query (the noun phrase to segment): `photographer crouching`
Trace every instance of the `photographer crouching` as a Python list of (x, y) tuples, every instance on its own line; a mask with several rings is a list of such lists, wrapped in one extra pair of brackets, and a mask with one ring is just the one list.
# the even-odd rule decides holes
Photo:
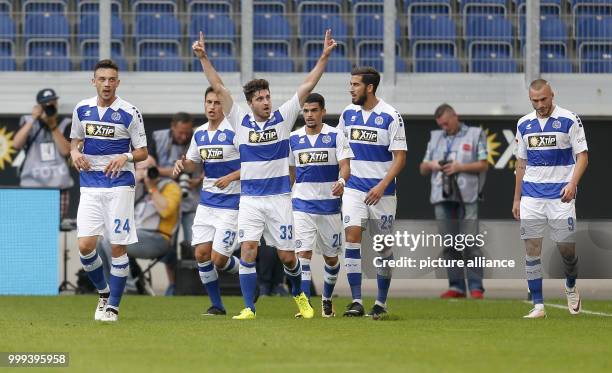
[[(433, 205), (440, 234), (478, 234), (478, 204), (488, 167), (486, 136), (481, 128), (468, 126), (459, 121), (459, 117), (450, 105), (442, 104), (435, 110), (434, 118), (441, 129), (431, 131), (431, 135), (424, 158), (420, 166), (421, 175), (431, 175), (431, 190), (430, 201)], [(466, 298), (466, 282), (463, 268), (447, 268), (449, 289), (442, 294), (440, 298)], [(473, 299), (480, 299), (484, 298), (483, 275), (483, 268), (468, 268), (467, 273), (467, 286)], [(443, 253), (445, 259), (468, 261), (482, 255), (481, 248), (475, 245), (461, 250), (454, 247), (445, 247)]]
[(13, 145), (15, 149), (22, 149), (23, 155), (18, 155), (17, 159), (21, 159), (19, 175), (21, 187), (43, 187), (60, 189), (60, 220), (67, 216), (69, 205), (69, 195), (68, 190), (73, 186), (74, 182), (70, 174), (66, 159), (70, 151), (70, 130), (71, 118), (60, 119), (58, 115), (58, 97), (55, 91), (49, 87), (38, 92), (36, 97), (37, 103), (33, 108), (31, 115), (23, 115), (20, 120), (20, 128), (14, 136)]

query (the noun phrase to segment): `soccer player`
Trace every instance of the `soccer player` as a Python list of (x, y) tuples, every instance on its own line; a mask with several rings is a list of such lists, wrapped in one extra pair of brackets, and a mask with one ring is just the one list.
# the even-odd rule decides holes
[(196, 129), (192, 137), (186, 158), (175, 161), (174, 175), (178, 175), (184, 170), (194, 172), (197, 163), (201, 163), (204, 176), (200, 201), (196, 211), (193, 227), (192, 246), (195, 246), (195, 254), (201, 280), (213, 305), (203, 314), (212, 316), (217, 315), (227, 315), (221, 299), (217, 270), (238, 274), (239, 259), (232, 255), (236, 247), (237, 224), (240, 193), (239, 177), (240, 173), (240, 157), (236, 143), (235, 133), (223, 115), (221, 103), (211, 86), (205, 92), (205, 109), (208, 122)]
[[(301, 290), (310, 299), (311, 274), (310, 267), (313, 249), (322, 254), (325, 262), (324, 283), (322, 297), (322, 316), (327, 318), (335, 316), (332, 297), (340, 266), (338, 256), (342, 251), (342, 242), (341, 197), (346, 181), (350, 175), (350, 160), (353, 154), (342, 132), (322, 122), (326, 113), (324, 97), (317, 93), (311, 93), (306, 99), (302, 109), (306, 125), (290, 134), (290, 172), (294, 182), (292, 199), (295, 237), (295, 247), (301, 264), (302, 276)], [(300, 313), (295, 317), (301, 317)]]
[[(396, 186), (395, 179), (405, 165), (407, 149), (403, 120), (394, 108), (375, 95), (380, 81), (380, 75), (373, 67), (356, 67), (351, 71), (350, 90), (352, 104), (345, 108), (339, 119), (338, 130), (344, 131), (354, 154), (350, 169), (351, 175), (347, 183), (343, 197), (342, 211), (345, 230), (345, 267), (353, 299), (343, 316), (354, 317), (365, 316), (361, 296), (362, 273), (361, 268), (361, 248), (362, 232), (366, 227), (365, 222), (371, 219), (370, 229), (380, 233), (390, 233), (395, 219), (396, 209)], [(380, 267), (377, 274), (378, 296), (369, 314), (377, 320), (387, 312), (386, 301), (391, 279), (391, 271), (389, 267)], [(392, 248), (386, 248), (377, 254), (384, 261), (392, 258)]]
[(269, 85), (266, 80), (256, 79), (249, 82), (242, 88), (250, 110), (245, 110), (235, 103), (207, 56), (202, 32), (198, 41), (194, 42), (192, 48), (202, 65), (206, 77), (220, 99), (225, 115), (235, 131), (239, 146), (241, 165), (240, 171), (241, 187), (240, 207), (238, 216), (239, 240), (241, 244), (241, 257), (239, 271), (240, 284), (245, 304), (245, 308), (234, 319), (256, 319), (254, 298), (257, 282), (255, 265), (258, 243), (262, 235), (268, 244), (277, 248), (277, 253), (284, 266), (287, 277), (291, 284), (293, 296), (303, 317), (312, 318), (314, 313), (305, 294), (301, 293), (301, 268), (293, 246), (293, 222), (290, 191), (289, 162), (289, 136), (293, 125), (305, 100), (322, 76), (331, 53), (337, 44), (331, 37), (331, 30), (326, 30), (322, 55), (313, 69), (298, 88), (296, 94), (273, 112)]
[(575, 200), (578, 184), (588, 164), (588, 149), (582, 122), (576, 114), (558, 106), (553, 103), (554, 93), (548, 82), (538, 78), (530, 84), (529, 95), (534, 111), (522, 117), (517, 123), (516, 146), (516, 180), (512, 211), (514, 218), (521, 221), (521, 237), (524, 241), (526, 250), (526, 276), (534, 307), (524, 318), (546, 318), (543, 299), (541, 254), (543, 234), (546, 225), (550, 225), (552, 241), (556, 242), (565, 266), (565, 290), (570, 314), (578, 314), (581, 309), (580, 297), (576, 287), (576, 280), (578, 269), (578, 259), (575, 252), (575, 237), (576, 223)]
[[(115, 95), (120, 82), (118, 75), (118, 67), (112, 60), (101, 60), (95, 65), (92, 83), (97, 89), (97, 96), (80, 101), (74, 109), (71, 128), (71, 157), (75, 166), (80, 172), (80, 200), (77, 216), (77, 234), (81, 262), (90, 279), (100, 293), (94, 319), (109, 322), (118, 321), (119, 306), (129, 271), (126, 245), (138, 242), (134, 220), (134, 190), (135, 186), (134, 163), (145, 160), (148, 156), (145, 131), (142, 116), (137, 108)], [(111, 243), (112, 253), (110, 277), (108, 285), (103, 273), (102, 262), (95, 249), (98, 235), (104, 235)], [(82, 142), (82, 151), (78, 150)]]

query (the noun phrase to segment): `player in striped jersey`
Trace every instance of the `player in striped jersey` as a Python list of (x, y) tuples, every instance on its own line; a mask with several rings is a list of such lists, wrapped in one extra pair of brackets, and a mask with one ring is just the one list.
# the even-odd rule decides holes
[[(126, 246), (138, 241), (134, 224), (134, 189), (135, 185), (134, 162), (143, 161), (148, 157), (145, 131), (142, 116), (136, 107), (116, 96), (116, 90), (119, 85), (118, 68), (112, 60), (102, 60), (95, 65), (92, 83), (97, 89), (97, 96), (84, 100), (77, 104), (74, 110), (71, 128), (71, 157), (75, 166), (80, 172), (80, 200), (77, 216), (77, 232), (81, 263), (100, 295), (94, 318), (103, 321), (117, 321), (120, 302), (129, 270)], [(112, 246), (112, 258), (109, 285), (104, 277), (101, 259), (95, 249), (98, 235), (103, 235), (108, 238)], [(79, 149), (82, 142), (82, 153)]]
[(529, 89), (529, 98), (535, 110), (521, 118), (517, 124), (516, 145), (516, 181), (512, 211), (514, 218), (521, 221), (521, 238), (525, 241), (526, 255), (526, 276), (534, 307), (524, 318), (539, 318), (546, 317), (543, 300), (541, 252), (544, 229), (548, 224), (551, 229), (551, 239), (556, 242), (564, 263), (566, 279), (565, 286), (569, 312), (577, 315), (581, 309), (580, 297), (575, 285), (578, 269), (578, 259), (575, 253), (575, 235), (576, 225), (575, 198), (578, 184), (588, 164), (588, 148), (582, 123), (578, 115), (553, 104), (554, 93), (547, 81), (539, 79), (532, 82)]
[(324, 97), (317, 93), (311, 93), (306, 99), (303, 108), (305, 126), (291, 133), (290, 140), (290, 172), (294, 181), (292, 197), (296, 251), (299, 255), (302, 271), (302, 290), (310, 299), (311, 275), (310, 265), (313, 249), (322, 254), (325, 262), (324, 273), (324, 283), (322, 295), (322, 317), (335, 317), (332, 301), (332, 296), (340, 266), (338, 256), (342, 251), (341, 196), (344, 190), (345, 182), (350, 176), (350, 160), (353, 154), (342, 132), (322, 122), (326, 112)]
[(232, 255), (236, 247), (237, 224), (240, 190), (239, 180), (240, 170), (240, 163), (235, 134), (230, 125), (224, 117), (220, 101), (211, 86), (205, 92), (205, 109), (208, 122), (195, 130), (185, 159), (177, 160), (173, 171), (175, 176), (183, 171), (194, 172), (197, 163), (201, 163), (204, 176), (199, 206), (197, 208), (193, 226), (192, 246), (195, 246), (195, 254), (201, 280), (210, 298), (212, 304), (204, 314), (213, 316), (227, 314), (221, 299), (217, 270), (238, 273), (239, 259)]
[[(351, 175), (344, 192), (342, 209), (345, 231), (345, 266), (353, 300), (348, 306), (343, 316), (356, 317), (365, 315), (361, 297), (361, 246), (362, 232), (366, 227), (365, 223), (370, 218), (370, 229), (385, 234), (391, 232), (396, 212), (396, 188), (395, 179), (405, 165), (407, 148), (403, 120), (394, 108), (375, 95), (381, 76), (373, 67), (356, 67), (351, 71), (350, 90), (352, 104), (347, 106), (341, 114), (337, 128), (345, 133), (354, 154), (351, 164)], [(380, 267), (377, 274), (378, 293), (376, 301), (369, 314), (376, 320), (386, 312), (386, 300), (391, 279), (391, 269), (387, 267)], [(386, 248), (377, 254), (383, 260), (392, 259), (392, 248)]]
[(241, 256), (239, 272), (240, 281), (245, 307), (234, 319), (256, 319), (254, 297), (257, 284), (255, 265), (258, 244), (262, 234), (269, 245), (276, 247), (279, 258), (283, 264), (292, 288), (292, 294), (303, 317), (312, 318), (314, 313), (305, 294), (301, 292), (301, 268), (293, 246), (293, 221), (291, 203), (289, 169), (289, 135), (303, 103), (323, 74), (330, 55), (336, 44), (331, 35), (331, 30), (326, 30), (322, 54), (317, 63), (298, 88), (296, 94), (273, 112), (268, 82), (262, 79), (252, 80), (243, 87), (244, 94), (250, 110), (245, 110), (235, 103), (206, 54), (203, 33), (193, 44), (192, 49), (201, 62), (205, 75), (221, 101), (225, 115), (235, 131), (239, 146), (241, 165), (240, 173), (241, 185), (240, 209), (238, 218), (239, 238), (241, 245)]

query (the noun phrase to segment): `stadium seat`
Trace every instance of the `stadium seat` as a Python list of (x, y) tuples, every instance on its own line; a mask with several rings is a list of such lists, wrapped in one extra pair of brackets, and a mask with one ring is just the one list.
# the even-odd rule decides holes
[(474, 41), (497, 41), (509, 43), (513, 43), (513, 27), (511, 22), (502, 16), (494, 15), (488, 15), (486, 16), (468, 16), (465, 31), (466, 44), (469, 48)]
[[(80, 47), (81, 58), (82, 56), (80, 67), (82, 71), (91, 71), (99, 60), (99, 44), (97, 40), (89, 40), (83, 42)], [(111, 59), (116, 62), (119, 67), (120, 71), (128, 71), (128, 66), (127, 62), (123, 56), (123, 44), (117, 41), (111, 42)]]
[(580, 73), (612, 73), (612, 44), (602, 45), (584, 45), (580, 52)]
[(6, 15), (10, 16), (13, 10), (12, 2), (8, 0), (0, 0), (0, 15)]
[(404, 0), (403, 3), (404, 5), (404, 9), (408, 15), (409, 19), (411, 15), (419, 14), (423, 15), (428, 14), (445, 14), (450, 15), (452, 12), (451, 0)]
[[(99, 0), (77, 0), (77, 11), (80, 16), (87, 15), (98, 15), (99, 11)], [(111, 11), (112, 15), (117, 16), (121, 16), (122, 12), (122, 2), (118, 0), (111, 0)]]
[(176, 9), (177, 5), (175, 0), (130, 0), (131, 9), (135, 14), (150, 13), (161, 13), (169, 15), (172, 14), (172, 15), (176, 14)]
[(32, 39), (27, 42), (26, 49), (25, 71), (71, 71), (71, 66), (69, 56), (69, 43), (63, 40), (40, 40)]
[(454, 42), (419, 42), (414, 45), (413, 59), (414, 71), (416, 73), (458, 73), (463, 71), (460, 63), (456, 56), (456, 47)]
[(12, 41), (8, 40), (0, 40), (0, 71), (14, 71), (16, 68), (15, 56), (14, 49), (14, 45)]
[[(207, 43), (206, 47), (208, 56), (216, 70), (220, 72), (235, 72), (239, 71), (239, 67), (236, 61), (233, 49), (233, 44), (212, 42), (213, 43)], [(193, 60), (192, 67), (192, 71), (202, 72), (202, 67), (200, 62), (197, 58)]]
[[(77, 38), (80, 44), (83, 40), (90, 39), (97, 39), (99, 35), (99, 15), (83, 15), (80, 20), (77, 26)], [(111, 18), (111, 38), (117, 40), (123, 41), (124, 33), (123, 21), (117, 16), (112, 15)]]
[(253, 24), (254, 40), (282, 40), (287, 41), (292, 39), (291, 26), (283, 14), (266, 13), (264, 14), (255, 14), (254, 17)]
[(153, 14), (136, 15), (136, 20), (135, 37), (137, 42), (146, 39), (167, 40), (178, 41), (181, 37), (181, 25), (177, 18), (172, 15), (166, 14), (157, 13)]
[(253, 65), (254, 71), (263, 72), (294, 72), (294, 63), (290, 56), (290, 47), (288, 42), (270, 42), (260, 43), (254, 43), (253, 56), (254, 56)]
[[(326, 68), (326, 72), (350, 72), (352, 68), (350, 61), (346, 57), (347, 53), (345, 45), (340, 45), (334, 49), (330, 57)], [(310, 71), (315, 65), (322, 52), (323, 45), (322, 42), (311, 42), (304, 46), (303, 52), (306, 59), (303, 70), (306, 72)]]
[(234, 24), (230, 17), (226, 15), (210, 13), (206, 15), (197, 15), (192, 17), (190, 24), (190, 32), (191, 38), (197, 38), (199, 34), (199, 31), (203, 31), (207, 40), (225, 40), (233, 42), (236, 34)]
[(542, 44), (540, 48), (540, 69), (542, 73), (572, 73), (573, 69), (571, 63), (567, 57), (567, 52), (565, 44), (560, 45), (558, 44)]
[(327, 14), (332, 13), (339, 14), (342, 9), (342, 0), (316, 1), (318, 0), (296, 0), (296, 6), (298, 13), (303, 14)]
[(456, 25), (453, 19), (446, 15), (434, 14), (430, 14), (428, 15), (414, 15), (410, 24), (409, 35), (408, 37), (412, 46), (416, 42), (424, 40), (449, 40), (454, 42), (456, 38)]
[[(554, 16), (542, 15), (540, 22), (540, 42), (553, 42), (567, 44), (568, 40), (568, 35), (567, 24), (561, 18)], [(522, 45), (525, 41), (526, 29), (525, 18), (521, 16), (519, 32), (520, 30), (519, 39)]]
[(460, 11), (464, 16), (469, 15), (483, 16), (488, 15), (503, 15), (507, 14), (506, 0), (462, 0), (460, 3)]
[(224, 14), (228, 16), (232, 14), (233, 10), (233, 5), (231, 1), (213, 0), (215, 1), (205, 0), (187, 0), (187, 4), (188, 14), (192, 15), (195, 14)]
[[(560, 16), (562, 12), (561, 0), (540, 0), (540, 14), (550, 16)], [(519, 15), (524, 16), (526, 13), (526, 8), (527, 0), (513, 0), (516, 6)]]
[[(359, 64), (363, 66), (372, 66), (380, 72), (384, 72), (384, 44), (380, 42), (362, 42), (357, 50)], [(399, 48), (396, 48), (395, 65), (396, 72), (401, 73), (407, 72), (408, 70), (407, 66), (404, 60), (400, 57)]]
[[(375, 40), (383, 40), (384, 32), (384, 19), (382, 13), (377, 13), (375, 14), (359, 14), (355, 16), (354, 41), (357, 46), (361, 41)], [(395, 24), (395, 34), (396, 42), (400, 42), (400, 26), (397, 21)]]
[(166, 72), (179, 71), (183, 71), (183, 63), (180, 57), (180, 44), (177, 42), (140, 42), (138, 48), (138, 54), (137, 71), (161, 71)]
[(612, 42), (612, 16), (603, 16), (600, 15), (592, 17), (581, 17), (576, 20), (576, 42), (579, 50), (583, 42), (601, 42), (605, 43)]
[(302, 43), (302, 44), (311, 40), (323, 41), (326, 29), (332, 29), (333, 38), (339, 43), (345, 43), (348, 38), (348, 28), (341, 16), (332, 14), (320, 14), (318, 15), (305, 15), (300, 18), (300, 22), (299, 37)]
[(36, 13), (26, 15), (25, 20), (24, 33), (24, 37), (26, 41), (33, 38), (38, 38), (36, 39), (44, 38), (63, 39), (68, 40), (70, 37), (70, 29), (67, 18), (63, 14), (51, 13), (40, 14)]
[(517, 71), (517, 67), (512, 55), (512, 45), (505, 43), (488, 43), (476, 42), (470, 49), (470, 72), (475, 73), (513, 73)]
[(605, 15), (612, 15), (612, 1), (608, 0), (570, 0), (570, 4), (572, 8), (572, 14), (576, 17), (586, 16)]
[(12, 18), (8, 15), (0, 14), (0, 40), (9, 40), (14, 42), (16, 37), (16, 27), (15, 23)]
[(254, 0), (253, 5), (254, 13), (264, 13), (285, 14), (287, 7), (287, 1), (277, 0)]
[(50, 13), (61, 14), (66, 15), (68, 4), (68, 0), (26, 0), (22, 2), (22, 11), (24, 15), (28, 15), (44, 13)]

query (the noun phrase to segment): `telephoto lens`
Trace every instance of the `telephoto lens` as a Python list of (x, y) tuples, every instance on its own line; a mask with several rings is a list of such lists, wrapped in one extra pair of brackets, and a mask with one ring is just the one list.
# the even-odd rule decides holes
[(190, 191), (190, 181), (191, 177), (189, 174), (185, 173), (181, 173), (178, 178), (180, 189), (181, 187), (182, 194), (182, 198), (186, 198), (189, 195)]

